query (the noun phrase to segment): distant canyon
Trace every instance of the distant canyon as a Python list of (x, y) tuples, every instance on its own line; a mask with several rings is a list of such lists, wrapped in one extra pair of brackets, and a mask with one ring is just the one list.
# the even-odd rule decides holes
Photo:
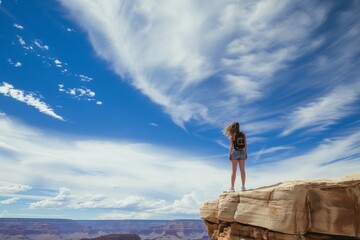
[(209, 240), (205, 225), (202, 220), (118, 220), (80, 220), (58, 219), (15, 218), (0, 218), (0, 239), (5, 240), (17, 240), (21, 239), (32, 240), (61, 240), (78, 240), (86, 238), (93, 238), (118, 233), (128, 233), (135, 234), (143, 240), (176, 240), (180, 239), (187, 240)]

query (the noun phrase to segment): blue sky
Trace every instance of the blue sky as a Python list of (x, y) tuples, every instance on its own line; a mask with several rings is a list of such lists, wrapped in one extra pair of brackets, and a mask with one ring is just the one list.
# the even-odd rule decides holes
[[(224, 126), (234, 121), (240, 121), (241, 129), (247, 133), (249, 145), (249, 157), (246, 164), (247, 174), (247, 188), (254, 188), (290, 179), (327, 178), (340, 177), (360, 171), (360, 81), (359, 77), (360, 5), (358, 1), (191, 1), (126, 1), (78, 0), (40, 1), (0, 0), (0, 217), (37, 217), (87, 219), (162, 219), (199, 218), (199, 208), (204, 201), (215, 198), (230, 185), (230, 164), (227, 159), (228, 141), (221, 132)], [(235, 187), (240, 188), (239, 177)]]

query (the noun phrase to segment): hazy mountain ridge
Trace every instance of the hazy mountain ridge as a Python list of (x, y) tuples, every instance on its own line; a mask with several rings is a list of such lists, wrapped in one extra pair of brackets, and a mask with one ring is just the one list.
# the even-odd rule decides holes
[(109, 235), (101, 236), (93, 238), (84, 238), (80, 240), (141, 240), (141, 239), (138, 235), (134, 234), (111, 234)]
[(137, 234), (142, 239), (156, 240), (165, 239), (173, 240), (178, 239), (187, 239), (191, 240), (200, 239), (204, 240), (209, 238), (203, 221), (199, 220), (80, 220), (58, 219), (39, 219), (5, 218), (0, 218), (0, 239), (8, 240), (17, 239), (26, 239), (30, 240), (35, 239), (39, 240), (46, 239), (71, 239), (73, 240), (85, 238), (92, 238), (104, 235), (116, 233), (130, 233)]

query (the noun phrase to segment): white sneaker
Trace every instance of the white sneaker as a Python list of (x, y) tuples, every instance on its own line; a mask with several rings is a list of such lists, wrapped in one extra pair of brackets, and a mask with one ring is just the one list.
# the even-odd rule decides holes
[(241, 189), (241, 191), (246, 191), (246, 190), (245, 186), (242, 186)]
[(228, 191), (229, 192), (234, 192), (235, 191), (234, 188), (231, 187)]

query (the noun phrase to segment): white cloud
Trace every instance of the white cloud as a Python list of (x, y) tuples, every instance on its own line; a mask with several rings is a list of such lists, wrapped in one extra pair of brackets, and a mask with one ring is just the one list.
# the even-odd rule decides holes
[(198, 215), (199, 211), (199, 206), (201, 206), (203, 202), (199, 201), (199, 198), (194, 195), (196, 194), (192, 192), (192, 193), (184, 195), (181, 199), (174, 201), (170, 203), (166, 203), (162, 202), (158, 208), (145, 209), (141, 211), (116, 210), (109, 213), (103, 214), (98, 217), (98, 219), (160, 219), (158, 218), (165, 219), (173, 219), (180, 216), (191, 216)]
[[(20, 182), (24, 185), (5, 185), (0, 188), (5, 193), (17, 192), (21, 189), (27, 189), (30, 183), (44, 189), (59, 189), (59, 192), (50, 197), (39, 194), (38, 198), (32, 197), (33, 201), (30, 206), (32, 211), (43, 208), (54, 209), (86, 209), (109, 208), (117, 211), (98, 217), (105, 218), (111, 216), (130, 216), (146, 218), (174, 218), (180, 214), (194, 217), (198, 215), (198, 210), (203, 201), (215, 198), (229, 185), (230, 165), (225, 155), (216, 157), (216, 164), (207, 160), (214, 157), (208, 156), (198, 157), (188, 151), (184, 152), (179, 150), (166, 148), (159, 146), (112, 139), (106, 140), (87, 139), (41, 132), (10, 120), (0, 119), (0, 139), (7, 139), (7, 144), (13, 148), (12, 154), (4, 156), (0, 154), (0, 163), (2, 167), (0, 182)], [(360, 168), (360, 151), (359, 146), (360, 133), (357, 129), (342, 136), (335, 136), (324, 141), (319, 145), (295, 157), (284, 157), (280, 154), (276, 154), (276, 162), (270, 160), (275, 156), (265, 155), (269, 158), (258, 159), (257, 164), (247, 166), (247, 188), (263, 186), (290, 179), (309, 178), (339, 177), (353, 172)], [(267, 152), (278, 152), (287, 148), (280, 147)], [(240, 177), (239, 175), (235, 186), (239, 186)], [(16, 195), (10, 197), (24, 197)], [(248, 161), (255, 160), (250, 157)], [(16, 171), (17, 175), (12, 174)]]
[(202, 198), (198, 196), (197, 197), (198, 192), (192, 192), (188, 194), (185, 194), (182, 198), (171, 203), (172, 204), (163, 205), (159, 208), (155, 210), (156, 215), (157, 214), (168, 214), (170, 213), (175, 215), (178, 214), (193, 214), (193, 215), (197, 214), (199, 210), (198, 206), (201, 206), (202, 202)]
[(62, 67), (62, 62), (60, 60), (56, 59), (55, 58), (54, 62), (57, 67)]
[(224, 148), (229, 149), (229, 143), (228, 142), (224, 143), (223, 140), (217, 140), (216, 143)]
[[(115, 71), (154, 102), (162, 106), (176, 124), (185, 128), (185, 123), (192, 120), (209, 123), (223, 124), (222, 116), (232, 119), (242, 114), (232, 108), (222, 106), (234, 97), (234, 90), (227, 87), (234, 82), (240, 96), (253, 100), (263, 97), (266, 92), (262, 90), (269, 86), (275, 73), (285, 67), (290, 62), (314, 48), (313, 41), (319, 41), (311, 38), (312, 31), (322, 24), (328, 9), (315, 3), (310, 4), (285, 1), (280, 4), (275, 1), (244, 2), (222, 1), (208, 3), (200, 6), (198, 2), (182, 0), (178, 1), (142, 2), (94, 1), (90, 3), (82, 0), (72, 1), (62, 0), (63, 4), (77, 21), (88, 33), (90, 41), (98, 55), (108, 61)], [(213, 75), (227, 81), (215, 81)], [(207, 81), (213, 83), (204, 88), (203, 83)], [(240, 102), (234, 99), (235, 103)]]
[[(175, 216), (180, 214), (193, 216), (198, 214), (203, 198), (198, 196), (195, 192), (192, 192), (172, 201), (167, 201), (163, 199), (153, 199), (132, 195), (127, 196), (123, 198), (113, 198), (102, 195), (94, 195), (86, 194), (82, 196), (78, 196), (72, 193), (68, 188), (61, 187), (57, 196), (34, 202), (30, 204), (30, 209), (54, 209), (58, 210), (65, 209), (120, 209), (123, 211), (117, 211), (110, 213), (111, 216), (116, 215), (116, 218), (124, 218), (124, 216), (133, 216), (131, 218), (153, 218), (159, 218), (159, 216)], [(109, 213), (101, 216), (98, 218), (109, 218)]]
[(74, 89), (70, 89), (66, 92), (71, 95), (76, 95), (76, 88), (72, 88)]
[[(44, 208), (59, 209), (104, 208), (123, 209), (127, 211), (145, 211), (154, 216), (159, 212), (164, 215), (172, 213), (172, 217), (191, 202), (197, 202), (188, 212), (197, 215), (200, 202), (217, 195), (227, 183), (227, 171), (204, 161), (203, 157), (195, 157), (188, 152), (147, 144), (116, 140), (77, 139), (60, 135), (55, 135), (40, 132), (17, 123), (0, 119), (0, 138), (10, 139), (6, 143), (15, 149), (10, 156), (2, 156), (0, 151), (0, 163), (4, 172), (0, 175), (0, 182), (4, 181), (27, 182), (35, 185), (43, 189), (61, 189), (51, 197), (47, 196), (30, 204), (33, 210)], [(219, 178), (210, 178), (218, 174)], [(18, 174), (13, 176), (15, 169)], [(117, 188), (114, 192), (113, 184)], [(176, 160), (172, 156), (177, 156)]]
[(287, 129), (283, 133), (283, 135), (287, 135), (299, 129), (308, 128), (320, 130), (328, 128), (329, 126), (337, 123), (341, 119), (351, 114), (355, 111), (356, 106), (351, 106), (358, 100), (360, 92), (359, 88), (359, 84), (355, 85), (348, 85), (340, 86), (336, 88), (324, 97), (319, 98), (303, 107), (299, 107), (287, 116), (288, 122), (289, 123)]
[(89, 82), (93, 80), (93, 78), (87, 76), (82, 74), (77, 75), (79, 76), (81, 81), (85, 82)]
[(16, 62), (15, 64), (11, 58), (8, 58), (8, 62), (10, 65), (14, 65), (14, 67), (21, 67), (22, 66), (21, 62)]
[(148, 124), (155, 127), (156, 127), (160, 126), (159, 125), (155, 123), (151, 122), (151, 123)]
[(42, 50), (49, 50), (49, 46), (48, 45), (44, 45), (40, 40), (35, 40), (34, 43), (36, 46)]
[(19, 43), (23, 46), (27, 45), (26, 44), (26, 43), (21, 36), (17, 35)]
[(98, 105), (102, 105), (104, 103), (101, 101), (96, 101), (97, 106)]
[(32, 188), (31, 186), (25, 185), (17, 185), (19, 184), (13, 185), (5, 185), (1, 184), (0, 187), (0, 195), (5, 194), (22, 192), (31, 190)]
[[(27, 45), (25, 40), (24, 40), (22, 36), (18, 35), (17, 34), (18, 41), (23, 48), (29, 51), (33, 52), (34, 49), (35, 51), (34, 46), (42, 50), (48, 50), (50, 49), (48, 45), (43, 44), (41, 40), (38, 39), (33, 41), (32, 40), (33, 44), (31, 44)], [(37, 54), (38, 57), (46, 58), (45, 57), (40, 55), (41, 54)], [(30, 40), (29, 42), (31, 42)]]
[[(346, 135), (330, 138), (323, 141), (318, 145), (304, 153), (293, 157), (288, 157), (284, 158), (279, 155), (271, 157), (272, 161), (268, 161), (267, 159), (260, 159), (260, 163), (251, 167), (247, 171), (249, 180), (252, 181), (253, 186), (259, 187), (265, 184), (268, 185), (287, 180), (302, 179), (337, 178), (359, 171), (360, 167), (360, 150), (358, 147), (360, 143), (360, 133), (359, 129), (355, 129), (348, 135)], [(267, 183), (262, 181), (266, 179)], [(261, 164), (262, 160), (265, 163)]]
[[(0, 185), (0, 192), (4, 194), (15, 193), (32, 189), (26, 183), (34, 184), (44, 189), (60, 189), (54, 196), (39, 196), (29, 205), (33, 210), (46, 208), (51, 209), (113, 209), (117, 211), (99, 216), (103, 218), (130, 216), (142, 218), (173, 218), (182, 214), (193, 217), (198, 215), (198, 210), (203, 201), (217, 197), (229, 185), (230, 165), (225, 155), (216, 157), (216, 164), (207, 161), (211, 156), (196, 157), (195, 153), (184, 152), (177, 149), (170, 149), (155, 145), (128, 142), (124, 141), (87, 139), (62, 136), (51, 133), (44, 133), (9, 120), (0, 119), (0, 139), (7, 139), (7, 143), (14, 149), (11, 156), (4, 157), (0, 154), (1, 171), (0, 182), (8, 181), (15, 170), (18, 174), (17, 181), (23, 185)], [(303, 178), (339, 177), (351, 173), (355, 170), (360, 168), (360, 134), (357, 130), (347, 135), (330, 138), (306, 152), (295, 157), (283, 157), (280, 153), (276, 155), (276, 162), (268, 160), (272, 157), (270, 153), (278, 152), (291, 148), (284, 146), (267, 149), (255, 166), (250, 164), (247, 168), (247, 188), (264, 186), (285, 180)], [(10, 197), (16, 198), (21, 196), (14, 195)], [(240, 181), (238, 176), (236, 187)], [(249, 161), (255, 161), (250, 156)]]
[(249, 78), (245, 76), (227, 75), (226, 74), (225, 79), (227, 85), (228, 91), (233, 93), (235, 95), (241, 96), (242, 99), (246, 100), (250, 100), (255, 99), (261, 97), (260, 88), (259, 84), (255, 82), (250, 80)]
[(280, 151), (293, 149), (295, 147), (289, 146), (275, 146), (277, 147), (273, 147), (265, 149), (261, 149), (260, 151), (252, 153), (251, 155), (260, 155), (260, 156), (264, 154), (274, 153), (275, 152)]
[[(59, 194), (55, 197), (53, 199), (49, 198), (36, 202), (30, 204), (30, 208), (43, 208), (58, 209), (62, 209), (66, 207), (70, 202), (72, 197), (69, 189), (63, 187), (59, 189)], [(67, 207), (70, 208), (72, 207)]]
[[(93, 101), (95, 96), (96, 95), (94, 91), (85, 87), (73, 88), (69, 88), (65, 89), (64, 84), (59, 84), (59, 90), (60, 92), (64, 92), (67, 94), (72, 96), (76, 99), (80, 99), (89, 101)], [(101, 105), (102, 103), (101, 101), (97, 101), (96, 104)]]
[(33, 209), (37, 208), (60, 209), (81, 209), (104, 208), (113, 208), (117, 209), (122, 208), (127, 208), (129, 207), (134, 208), (138, 211), (144, 211), (144, 209), (157, 208), (166, 203), (164, 200), (150, 200), (136, 195), (130, 196), (126, 196), (125, 198), (121, 199), (110, 198), (100, 194), (98, 195), (88, 195), (78, 196), (74, 194), (67, 188), (61, 187), (59, 191), (58, 195), (52, 198), (48, 198), (40, 201), (31, 203), (29, 207)]
[(21, 102), (23, 102), (30, 106), (34, 107), (40, 111), (40, 112), (50, 116), (56, 119), (64, 121), (64, 119), (60, 116), (55, 113), (51, 107), (44, 102), (43, 102), (33, 93), (26, 93), (25, 91), (17, 89), (14, 88), (13, 85), (3, 82), (0, 86), (0, 93), (4, 95), (12, 98)]
[[(265, 158), (264, 155), (271, 154), (281, 151), (290, 150), (294, 149), (296, 147), (290, 146), (277, 146), (275, 147), (266, 148), (264, 146), (263, 148), (256, 152), (253, 152), (249, 154), (249, 158), (250, 158), (255, 162), (253, 163), (258, 163), (260, 159)], [(275, 155), (279, 155), (278, 153)]]
[(79, 88), (78, 87), (77, 92), (79, 92), (79, 96), (81, 97), (82, 96), (94, 97), (95, 96), (95, 92), (91, 91), (93, 90), (87, 89)]
[(24, 28), (22, 25), (14, 23), (13, 26), (16, 28), (23, 30)]
[(0, 201), (0, 205), (7, 205), (12, 204), (16, 202), (17, 202), (17, 200), (21, 199), (19, 198), (8, 198), (10, 199), (2, 200)]

